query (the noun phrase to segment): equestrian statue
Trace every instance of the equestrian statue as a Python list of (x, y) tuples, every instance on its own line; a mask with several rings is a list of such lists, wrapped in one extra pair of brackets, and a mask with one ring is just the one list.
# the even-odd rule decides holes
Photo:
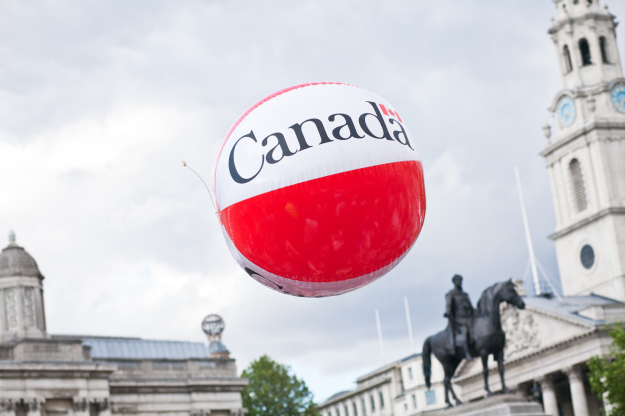
[(505, 385), (504, 376), (504, 358), (503, 351), (505, 344), (505, 334), (501, 327), (500, 308), (501, 302), (505, 302), (521, 309), (525, 309), (525, 304), (517, 292), (512, 279), (497, 283), (484, 290), (474, 311), (468, 295), (462, 288), (462, 276), (456, 274), (452, 279), (455, 288), (446, 294), (446, 311), (444, 315), (448, 320), (448, 325), (445, 330), (429, 337), (425, 340), (423, 348), (423, 368), (426, 384), (429, 390), (431, 383), (431, 357), (432, 351), (444, 369), (445, 401), (449, 407), (453, 407), (448, 397), (450, 392), (457, 405), (461, 404), (452, 387), (451, 379), (462, 360), (472, 361), (473, 357), (480, 357), (482, 361), (485, 389), (488, 396), (492, 396), (488, 383), (488, 356), (492, 354), (498, 364), (498, 368), (501, 380), (503, 393), (511, 393)]

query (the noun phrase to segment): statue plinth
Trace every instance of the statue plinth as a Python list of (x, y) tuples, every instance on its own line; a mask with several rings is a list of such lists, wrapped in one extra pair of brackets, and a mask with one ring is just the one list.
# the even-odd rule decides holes
[(540, 404), (535, 402), (531, 402), (522, 396), (509, 394), (505, 395), (500, 394), (489, 397), (479, 401), (466, 403), (452, 408), (448, 408), (430, 412), (428, 412), (428, 416), (546, 416)]

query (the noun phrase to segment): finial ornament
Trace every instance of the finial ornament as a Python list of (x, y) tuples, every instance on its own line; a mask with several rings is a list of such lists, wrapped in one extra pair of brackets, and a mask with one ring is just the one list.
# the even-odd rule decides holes
[(12, 229), (9, 233), (9, 243), (15, 243), (16, 239), (15, 234), (13, 230)]
[(544, 134), (547, 140), (550, 141), (551, 133), (551, 128), (549, 124), (547, 122), (542, 128)]

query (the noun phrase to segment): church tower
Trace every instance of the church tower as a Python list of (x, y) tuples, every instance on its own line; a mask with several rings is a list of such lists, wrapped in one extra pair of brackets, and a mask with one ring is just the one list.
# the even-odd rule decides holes
[(565, 296), (596, 294), (625, 301), (625, 81), (616, 42), (615, 18), (606, 7), (602, 9), (599, 0), (554, 0), (558, 13), (549, 31), (555, 45), (564, 88), (556, 94), (549, 109), (553, 114), (557, 131), (550, 141), (550, 126), (544, 126), (548, 143), (541, 155), (545, 157), (550, 179), (556, 217), (556, 231), (550, 237), (555, 243), (563, 291)]
[(0, 252), (0, 343), (27, 338), (47, 338), (43, 300), (43, 292), (42, 281), (44, 277), (40, 272), (35, 261), (22, 247), (18, 246), (15, 240), (15, 235), (12, 231), (9, 236), (9, 245)]

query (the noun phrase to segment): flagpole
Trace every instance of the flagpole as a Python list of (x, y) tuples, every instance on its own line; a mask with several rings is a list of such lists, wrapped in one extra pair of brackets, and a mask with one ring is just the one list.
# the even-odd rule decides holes
[(383, 366), (386, 362), (385, 358), (383, 340), (381, 326), (379, 314), (378, 309), (375, 309), (376, 320), (377, 322), (377, 327), (382, 359)]
[(413, 335), (412, 328), (411, 319), (408, 301), (407, 296), (404, 296), (404, 300), (406, 317), (407, 321), (410, 346), (411, 353), (413, 354), (415, 353), (415, 349)]
[(521, 206), (522, 214), (526, 237), (530, 259), (530, 263), (533, 277), (533, 280), (536, 296), (540, 296), (542, 292), (541, 293), (540, 285), (537, 272), (536, 261), (532, 242), (526, 212), (523, 194), (521, 185), (520, 178), (517, 166), (514, 166), (519, 195)]

